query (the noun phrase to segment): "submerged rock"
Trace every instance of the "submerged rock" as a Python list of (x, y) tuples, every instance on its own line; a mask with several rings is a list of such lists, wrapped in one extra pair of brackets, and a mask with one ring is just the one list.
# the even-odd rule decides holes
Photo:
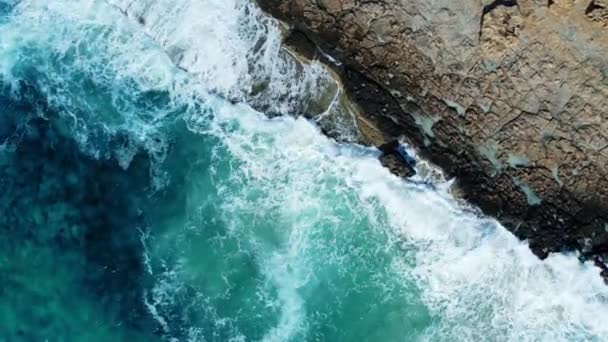
[[(552, 252), (577, 249), (588, 259), (608, 252), (608, 176), (608, 126), (608, 27), (606, 2), (597, 0), (578, 1), (560, 0), (476, 1), (371, 1), (335, 0), (315, 1), (293, 0), (258, 0), (262, 7), (303, 34), (323, 51), (340, 61), (333, 66), (340, 72), (349, 95), (361, 108), (361, 114), (389, 139), (403, 135), (410, 137), (422, 155), (443, 168), (449, 176), (456, 177), (468, 200), (478, 205), (486, 213), (497, 217), (519, 238), (528, 240), (534, 253), (543, 258)], [(396, 155), (386, 155), (382, 163), (399, 173)]]

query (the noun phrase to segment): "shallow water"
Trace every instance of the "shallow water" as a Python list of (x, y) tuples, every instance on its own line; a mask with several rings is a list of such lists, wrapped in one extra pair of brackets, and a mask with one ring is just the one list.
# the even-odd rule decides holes
[[(299, 114), (335, 85), (321, 65), (300, 66), (281, 52), (278, 26), (245, 0), (120, 1), (66, 0), (0, 1), (0, 187), (0, 341), (125, 341), (258, 341), (508, 341), (608, 341), (608, 325), (601, 320), (608, 314), (608, 291), (594, 267), (579, 263), (575, 255), (552, 255), (543, 263), (493, 219), (484, 218), (449, 196), (446, 182), (438, 181), (435, 189), (395, 178), (379, 165), (376, 150), (327, 139), (311, 121), (286, 115), (269, 119), (265, 114)], [(346, 121), (343, 135), (353, 134)]]

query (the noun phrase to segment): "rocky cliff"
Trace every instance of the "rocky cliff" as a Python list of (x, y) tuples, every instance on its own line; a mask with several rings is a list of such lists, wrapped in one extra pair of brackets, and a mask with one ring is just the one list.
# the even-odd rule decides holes
[(304, 36), (323, 51), (341, 62), (337, 65), (351, 98), (362, 108), (363, 121), (373, 124), (388, 138), (406, 135), (419, 147), (424, 155), (457, 179), (467, 198), (488, 214), (496, 216), (518, 237), (529, 240), (532, 250), (541, 258), (554, 251), (579, 250), (585, 258), (592, 258), (601, 265), (603, 255), (608, 253), (608, 0), (287, 0), (257, 0), (264, 9), (289, 24), (301, 46)]

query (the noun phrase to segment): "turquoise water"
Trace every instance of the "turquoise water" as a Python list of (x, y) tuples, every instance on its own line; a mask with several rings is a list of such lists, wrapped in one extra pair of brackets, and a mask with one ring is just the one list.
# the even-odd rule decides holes
[[(288, 116), (270, 118), (263, 114), (298, 113), (311, 109), (310, 103), (333, 85), (321, 65), (300, 66), (281, 52), (278, 26), (245, 0), (122, 1), (0, 1), (0, 209), (0, 341), (472, 341), (608, 341), (608, 325), (601, 320), (608, 312), (608, 290), (592, 266), (580, 264), (574, 255), (553, 255), (543, 263), (492, 219), (479, 217), (475, 211), (449, 197), (447, 183), (436, 177), (436, 190), (395, 178), (379, 165), (376, 150), (327, 139), (310, 120)], [(346, 138), (354, 131), (346, 121), (340, 129)]]

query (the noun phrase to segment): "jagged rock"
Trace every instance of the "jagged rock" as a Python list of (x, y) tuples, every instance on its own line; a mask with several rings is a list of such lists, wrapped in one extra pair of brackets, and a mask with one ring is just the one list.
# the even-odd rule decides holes
[(398, 155), (394, 153), (386, 154), (381, 155), (379, 159), (383, 166), (390, 170), (394, 174), (400, 177), (407, 178), (415, 175), (415, 172), (409, 167), (407, 165)]
[(405, 152), (405, 157), (399, 151), (400, 144), (397, 140), (393, 140), (378, 147), (382, 154), (379, 158), (381, 164), (390, 170), (394, 174), (404, 178), (408, 178), (416, 175), (415, 166), (415, 160)]
[(361, 107), (365, 121), (374, 125), (387, 137), (408, 136), (426, 157), (457, 179), (469, 199), (487, 213), (496, 216), (518, 237), (529, 240), (532, 250), (542, 258), (550, 252), (577, 249), (587, 258), (608, 252), (608, 174), (608, 37), (606, 0), (441, 0), (437, 1), (415, 0), (257, 0), (263, 8), (291, 25), (293, 31), (301, 32), (323, 50), (341, 62), (338, 68), (351, 98)]

